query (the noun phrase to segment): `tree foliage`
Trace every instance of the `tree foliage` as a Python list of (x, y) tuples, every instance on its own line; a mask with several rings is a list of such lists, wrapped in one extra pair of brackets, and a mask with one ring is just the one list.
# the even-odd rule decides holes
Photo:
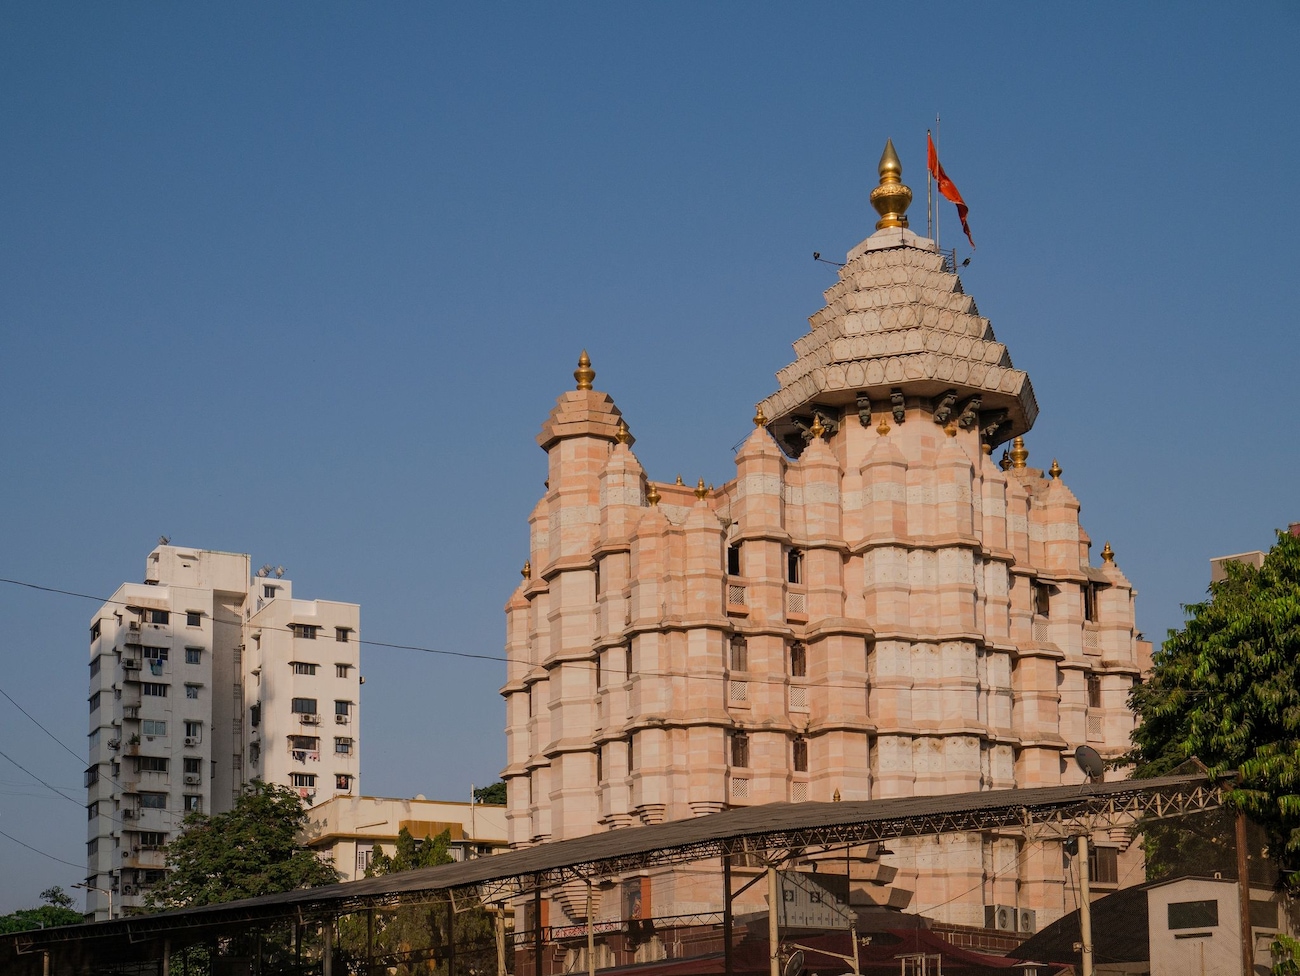
[(1300, 885), (1300, 538), (1281, 532), (1260, 568), (1238, 563), (1225, 564), (1226, 580), (1211, 584), (1207, 601), (1185, 607), (1188, 618), (1182, 630), (1172, 631), (1154, 660), (1151, 680), (1135, 687), (1130, 702), (1140, 718), (1129, 757), (1138, 776), (1165, 776), (1190, 759), (1196, 758), (1214, 773), (1238, 770), (1239, 778), (1227, 797), (1231, 805), (1245, 812), (1268, 832), (1271, 853), (1293, 886)]
[(475, 789), (473, 795), (475, 801), (482, 804), (501, 805), (507, 805), (507, 787), (505, 781), (499, 781), (491, 785)]
[(0, 917), (0, 934), (7, 934), (36, 929), (65, 925), (78, 924), (84, 921), (82, 914), (72, 909), (74, 901), (59, 885), (41, 891), (40, 896), (45, 904), (35, 908), (24, 909)]
[(147, 905), (154, 910), (208, 905), (244, 898), (334, 883), (338, 880), (337, 872), (297, 839), (308, 818), (298, 795), (285, 787), (256, 781), (248, 785), (230, 811), (212, 816), (192, 814), (185, 819), (183, 832), (167, 846), (168, 877), (149, 893)]

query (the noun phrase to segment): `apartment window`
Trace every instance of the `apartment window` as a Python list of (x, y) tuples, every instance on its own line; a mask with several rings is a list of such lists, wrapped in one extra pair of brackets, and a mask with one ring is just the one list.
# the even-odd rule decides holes
[(147, 719), (142, 721), (142, 731), (145, 736), (165, 736), (167, 733), (167, 722), (163, 720), (149, 720)]
[(309, 675), (314, 676), (317, 671), (317, 665), (313, 663), (303, 662), (292, 662), (293, 673), (299, 675)]
[(595, 669), (594, 667), (595, 686), (598, 691), (603, 687), (603, 675), (602, 654), (598, 650), (595, 656)]
[(100, 655), (96, 655), (90, 663), (90, 674), (92, 677), (100, 673), (101, 665), (101, 659)]
[(747, 642), (744, 636), (737, 634), (730, 638), (729, 668), (733, 671), (748, 671)]
[(158, 792), (142, 792), (139, 794), (140, 800), (140, 806), (145, 809), (153, 809), (166, 810), (167, 793)]
[(202, 733), (202, 723), (197, 721), (184, 721), (185, 736), (188, 738), (200, 738)]
[(742, 732), (731, 732), (730, 737), (730, 766), (744, 768), (749, 768), (749, 738), (747, 734)]
[(166, 875), (166, 871), (162, 869), (146, 869), (137, 872), (137, 880), (140, 885), (147, 887), (158, 883), (162, 881)]
[(741, 576), (741, 550), (739, 544), (732, 544), (727, 547), (726, 558), (726, 570), (728, 575), (735, 576)]
[(274, 599), (278, 591), (279, 587), (273, 585), (265, 584), (263, 587), (263, 597), (266, 599)]
[(144, 646), (142, 650), (144, 659), (161, 662), (168, 660), (169, 653), (168, 648), (164, 647)]
[(807, 670), (807, 657), (806, 646), (801, 642), (795, 642), (790, 645), (790, 673), (792, 677), (806, 678)]
[(183, 757), (183, 772), (186, 774), (197, 774), (201, 775), (202, 771), (202, 759), (197, 757)]
[(334, 753), (340, 755), (348, 755), (352, 753), (353, 741), (351, 737), (335, 737), (334, 742)]
[(335, 638), (337, 642), (349, 642), (350, 640), (351, 629), (346, 627), (335, 627)]
[(101, 622), (97, 620), (92, 626), (90, 630), (90, 638), (92, 642), (98, 639), (101, 635)]
[(1095, 673), (1089, 672), (1086, 677), (1087, 687), (1087, 703), (1089, 708), (1102, 708), (1102, 694), (1101, 677)]
[(88, 787), (98, 782), (99, 776), (99, 768), (97, 764), (86, 768), (83, 779), (83, 786)]
[(792, 584), (802, 584), (803, 571), (803, 554), (801, 550), (791, 548), (787, 553), (787, 581)]
[(147, 756), (141, 756), (137, 758), (137, 770), (140, 772), (159, 772), (166, 773), (168, 770), (168, 759), (163, 757)]
[(315, 625), (299, 624), (290, 624), (290, 626), (293, 636), (297, 638), (315, 640), (317, 637), (319, 627)]
[(89, 698), (89, 711), (93, 713), (95, 711), (100, 707), (101, 696), (101, 692), (94, 692)]
[(335, 700), (335, 716), (347, 718), (350, 714), (352, 704), (350, 701), (340, 700)]
[(319, 737), (312, 736), (292, 735), (289, 736), (290, 748), (297, 751), (317, 751), (319, 748)]
[(316, 775), (304, 773), (291, 773), (290, 776), (292, 786), (296, 788), (314, 788), (316, 784)]
[(1034, 582), (1033, 589), (1034, 613), (1039, 616), (1046, 617), (1050, 616), (1051, 585), (1044, 583)]
[(251, 728), (257, 728), (260, 724), (260, 719), (261, 707), (259, 702), (249, 707), (249, 719)]
[(796, 738), (792, 745), (792, 751), (793, 769), (797, 772), (807, 772), (808, 768), (808, 745), (807, 740), (800, 738)]
[(336, 774), (336, 782), (335, 789), (342, 791), (351, 791), (352, 776), (348, 774)]
[(317, 714), (317, 699), (311, 698), (292, 698), (291, 709), (292, 713), (311, 714)]
[(167, 837), (166, 833), (157, 831), (142, 831), (137, 834), (138, 846), (143, 850), (155, 850), (160, 849), (165, 846)]
[(170, 616), (169, 611), (163, 610), (146, 610), (147, 622), (154, 624), (165, 625), (169, 623)]
[(633, 654), (631, 646), (629, 645), (625, 647), (625, 674), (628, 680), (631, 679), (633, 672)]
[(101, 737), (101, 730), (98, 727), (88, 734), (88, 747), (93, 750), (100, 743)]
[(185, 813), (198, 813), (202, 812), (202, 799), (201, 795), (187, 794), (183, 796), (183, 809)]
[(189, 627), (200, 627), (202, 622), (202, 615), (200, 612), (192, 611), (186, 611), (186, 625)]
[(144, 682), (142, 689), (143, 695), (147, 697), (167, 697), (169, 686), (165, 683), (158, 683)]
[(363, 874), (368, 871), (373, 857), (373, 843), (358, 843), (356, 854), (356, 869), (358, 874)]
[(87, 857), (97, 855), (98, 849), (98, 838), (95, 838), (87, 842)]
[(199, 698), (199, 686), (194, 684), (185, 684), (185, 695), (187, 699), (196, 700)]
[(348, 678), (352, 665), (348, 664), (340, 664), (336, 664), (336, 678)]
[(1090, 845), (1088, 854), (1090, 879), (1095, 883), (1112, 885), (1118, 883), (1117, 858), (1118, 849), (1111, 847)]
[(185, 663), (188, 665), (197, 665), (201, 664), (202, 654), (202, 648), (197, 648), (187, 647), (185, 650)]
[(94, 820), (98, 815), (98, 800), (87, 805), (88, 820)]

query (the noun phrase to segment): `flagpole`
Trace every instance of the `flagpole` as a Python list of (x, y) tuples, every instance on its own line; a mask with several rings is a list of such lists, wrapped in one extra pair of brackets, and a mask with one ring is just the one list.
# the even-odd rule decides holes
[[(932, 193), (933, 175), (930, 171), (928, 160), (928, 146), (927, 149), (927, 237), (933, 238), (933, 197)], [(927, 135), (928, 140), (932, 137), (929, 129)]]
[[(941, 250), (940, 243), (939, 209), (936, 205), (934, 216), (934, 238), (936, 249)], [(940, 117), (938, 112), (936, 112), (935, 132), (936, 138), (940, 127)], [(937, 157), (937, 137), (935, 143), (936, 155)]]

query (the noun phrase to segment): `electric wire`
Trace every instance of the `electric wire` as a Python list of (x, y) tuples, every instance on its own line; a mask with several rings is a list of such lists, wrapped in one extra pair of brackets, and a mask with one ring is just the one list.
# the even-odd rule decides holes
[(50, 854), (24, 842), (16, 838), (4, 831), (0, 829), (0, 835), (18, 845), (52, 860), (80, 870), (85, 870), (85, 864), (76, 864)]

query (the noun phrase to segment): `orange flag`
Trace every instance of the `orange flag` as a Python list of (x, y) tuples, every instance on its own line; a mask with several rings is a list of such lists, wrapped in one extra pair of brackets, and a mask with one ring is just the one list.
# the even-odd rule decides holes
[(956, 186), (946, 174), (937, 157), (937, 152), (930, 133), (927, 131), (928, 157), (928, 170), (930, 174), (936, 181), (938, 189), (942, 196), (955, 204), (962, 227), (973, 250), (975, 247), (969, 227), (967, 218), (969, 210)]

